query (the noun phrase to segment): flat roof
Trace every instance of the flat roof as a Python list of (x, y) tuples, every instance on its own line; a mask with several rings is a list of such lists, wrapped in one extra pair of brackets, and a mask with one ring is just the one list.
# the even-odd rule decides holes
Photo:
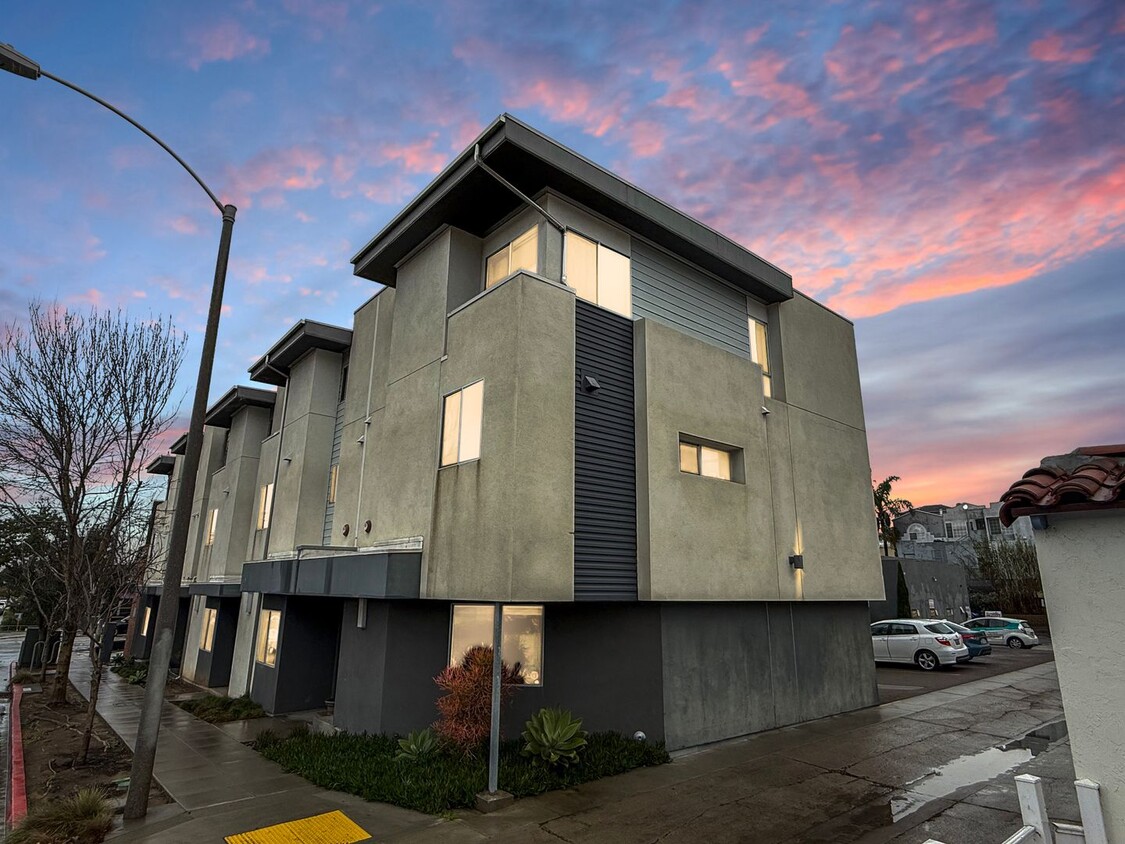
[(216, 402), (209, 409), (205, 417), (205, 425), (224, 428), (229, 428), (234, 414), (240, 410), (249, 407), (273, 407), (276, 400), (276, 391), (268, 390), (239, 385), (233, 387)]
[(289, 367), (309, 351), (318, 348), (341, 353), (350, 347), (352, 340), (352, 330), (307, 319), (302, 319), (291, 328), (263, 357), (258, 359), (248, 370), (253, 381), (284, 387)]
[(523, 203), (514, 193), (477, 165), (473, 154), (478, 145), (483, 161), (529, 197), (549, 187), (765, 301), (785, 301), (793, 296), (792, 276), (723, 235), (624, 180), (508, 114), (501, 115), (388, 224), (352, 258), (354, 274), (393, 287), (397, 282), (397, 265), (441, 226), (448, 224), (480, 237)]
[(166, 454), (157, 457), (146, 466), (146, 472), (152, 474), (169, 475), (173, 472), (175, 465), (175, 457), (171, 454)]

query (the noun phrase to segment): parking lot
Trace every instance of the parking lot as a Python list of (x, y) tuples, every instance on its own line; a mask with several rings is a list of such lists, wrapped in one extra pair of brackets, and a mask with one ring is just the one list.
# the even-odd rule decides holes
[(879, 685), (880, 702), (885, 703), (1036, 665), (1054, 660), (1049, 636), (1042, 636), (1042, 645), (1026, 650), (1014, 650), (1001, 646), (993, 646), (992, 655), (975, 658), (970, 662), (942, 668), (935, 671), (926, 672), (913, 665), (879, 663), (877, 667), (877, 681)]

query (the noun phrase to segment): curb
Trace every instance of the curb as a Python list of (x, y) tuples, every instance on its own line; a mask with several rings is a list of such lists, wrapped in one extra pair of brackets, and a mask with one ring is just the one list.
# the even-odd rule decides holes
[(15, 826), (27, 815), (27, 799), (20, 711), (20, 704), (23, 692), (23, 685), (18, 683), (12, 685), (9, 732), (9, 741), (10, 753), (8, 807), (6, 820), (9, 829)]

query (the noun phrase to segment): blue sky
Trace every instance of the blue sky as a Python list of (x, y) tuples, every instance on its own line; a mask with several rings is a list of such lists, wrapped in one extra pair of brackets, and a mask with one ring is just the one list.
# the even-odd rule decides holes
[[(0, 37), (60, 75), (108, 99), (165, 138), (224, 199), (239, 206), (213, 395), (246, 380), (245, 368), (300, 317), (343, 323), (376, 288), (352, 276), (348, 258), (491, 119), (507, 110), (720, 230), (794, 274), (795, 285), (856, 321), (874, 475), (901, 474), (900, 491), (917, 502), (993, 499), (1043, 455), (1125, 438), (1125, 282), (1125, 80), (1125, 12), (1111, 2), (733, 3), (361, 3), (348, 0), (244, 2), (16, 4), (0, 13)], [(139, 315), (169, 313), (192, 338), (189, 362), (197, 358), (219, 227), (218, 213), (184, 172), (131, 126), (59, 85), (4, 76), (0, 84), (5, 130), (0, 137), (0, 320), (18, 320), (34, 295), (75, 307), (120, 305)], [(185, 396), (195, 372), (192, 361), (176, 390)]]

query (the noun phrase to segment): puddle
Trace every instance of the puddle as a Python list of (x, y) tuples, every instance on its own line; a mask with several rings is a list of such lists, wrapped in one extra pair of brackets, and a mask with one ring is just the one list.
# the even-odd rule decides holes
[(904, 790), (893, 795), (891, 801), (892, 822), (897, 823), (932, 801), (945, 797), (965, 786), (986, 782), (1012, 770), (1044, 750), (1053, 742), (1068, 735), (1064, 719), (1041, 726), (1019, 739), (973, 754), (960, 757), (907, 784)]

